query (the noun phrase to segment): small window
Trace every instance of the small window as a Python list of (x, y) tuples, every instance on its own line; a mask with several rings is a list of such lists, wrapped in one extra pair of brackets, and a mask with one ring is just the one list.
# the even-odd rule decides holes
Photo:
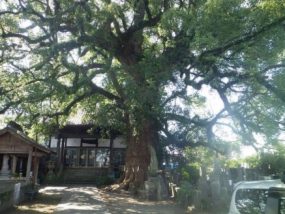
[(98, 148), (96, 153), (96, 157), (95, 162), (96, 160), (96, 166), (100, 167), (105, 166), (109, 166), (110, 163), (109, 162), (110, 150), (106, 148)]
[(238, 189), (236, 193), (235, 203), (238, 210), (241, 214), (264, 214), (265, 212), (266, 202), (268, 194), (268, 190), (260, 189)]
[(77, 149), (69, 148), (67, 150), (66, 148), (65, 161), (65, 165), (71, 167), (79, 166), (78, 165), (78, 155), (79, 157), (78, 151)]

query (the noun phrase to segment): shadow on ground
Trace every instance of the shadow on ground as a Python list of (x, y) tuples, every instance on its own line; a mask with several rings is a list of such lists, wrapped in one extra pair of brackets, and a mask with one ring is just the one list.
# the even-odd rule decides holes
[(127, 193), (116, 193), (104, 192), (104, 198), (106, 202), (108, 209), (111, 214), (146, 214), (144, 213), (151, 214), (183, 214), (187, 212), (183, 209), (177, 206), (174, 202), (169, 200), (165, 201), (149, 201), (136, 199), (132, 197)]
[(5, 210), (5, 214), (36, 214), (49, 213), (53, 213), (61, 199), (64, 194), (64, 189), (65, 191), (66, 187), (44, 187), (39, 190), (39, 193), (34, 200), (27, 200), (23, 202), (18, 206), (12, 208), (6, 211)]
[(27, 201), (14, 208), (4, 213), (7, 214), (40, 214), (44, 213), (65, 214), (87, 214), (91, 213), (102, 214), (175, 214), (183, 214), (187, 212), (179, 207), (172, 201), (149, 201), (136, 199), (126, 192), (117, 193), (104, 191), (92, 186), (71, 186), (69, 187), (45, 187), (41, 189), (39, 194), (35, 200), (31, 201)]

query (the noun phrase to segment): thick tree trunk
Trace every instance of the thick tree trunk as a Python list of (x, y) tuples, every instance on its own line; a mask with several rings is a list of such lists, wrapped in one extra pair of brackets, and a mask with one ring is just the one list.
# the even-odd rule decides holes
[(143, 186), (144, 183), (147, 179), (150, 172), (156, 170), (154, 169), (158, 167), (155, 150), (153, 149), (155, 144), (158, 143), (158, 133), (153, 124), (149, 122), (144, 122), (141, 127), (141, 128), (137, 133), (130, 136), (128, 140), (128, 146), (126, 154), (126, 158), (125, 169), (122, 181), (119, 188), (123, 188), (127, 189), (132, 188), (137, 189)]
[[(149, 173), (153, 173), (157, 171), (158, 166), (155, 148), (157, 148), (158, 140), (158, 129), (157, 129), (154, 121), (147, 115), (145, 113), (146, 107), (150, 112), (156, 97), (156, 91), (149, 84), (146, 80), (144, 75), (140, 72), (139, 63), (138, 64), (142, 51), (142, 45), (143, 39), (142, 32), (136, 32), (122, 45), (119, 47), (125, 47), (117, 53), (117, 58), (125, 68), (125, 72), (130, 75), (138, 86), (138, 90), (136, 90), (136, 96), (132, 99), (138, 99), (137, 102), (142, 105), (137, 106), (138, 112), (132, 112), (133, 118), (137, 118), (136, 123), (133, 128), (130, 121), (129, 113), (127, 110), (126, 122), (128, 131), (127, 142), (127, 149), (125, 161), (124, 173), (120, 181), (119, 188), (129, 189), (131, 188), (135, 190), (143, 186), (148, 177)], [(128, 99), (122, 91), (120, 86), (114, 84), (118, 92), (123, 98)]]

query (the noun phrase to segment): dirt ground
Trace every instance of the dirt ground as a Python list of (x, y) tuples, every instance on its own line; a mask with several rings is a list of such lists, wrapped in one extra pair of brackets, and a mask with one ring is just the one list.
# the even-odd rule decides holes
[(183, 209), (179, 207), (172, 201), (153, 201), (139, 200), (132, 197), (127, 193), (122, 192), (120, 193), (113, 193), (102, 191), (102, 196), (106, 202), (109, 211), (113, 214), (122, 213), (122, 214), (133, 213), (137, 213), (158, 214), (183, 214), (187, 212)]
[(6, 211), (5, 210), (5, 214), (40, 214), (44, 213), (48, 214), (49, 213), (53, 213), (57, 206), (60, 202), (63, 194), (60, 190), (55, 190), (52, 188), (42, 188), (37, 195), (34, 200), (27, 200), (23, 202), (18, 206), (12, 208)]
[[(72, 204), (76, 204), (78, 208), (77, 210), (66, 210), (65, 213), (87, 213), (84, 209), (80, 210), (80, 207), (86, 207), (86, 202), (80, 201), (80, 195), (75, 195), (77, 194), (84, 193), (84, 197), (86, 198), (90, 197), (91, 201), (89, 201), (92, 206), (97, 203), (102, 206), (102, 210), (95, 211), (91, 208), (88, 213), (97, 213), (120, 214), (183, 214), (188, 212), (178, 206), (172, 201), (155, 201), (157, 202), (134, 199), (126, 192), (116, 193), (100, 190), (95, 187), (80, 187), (45, 187), (41, 189), (39, 195), (32, 201), (27, 201), (14, 208), (9, 210), (4, 213), (7, 214), (31, 214), (54, 213), (62, 213), (58, 211), (58, 207), (68, 202), (68, 206), (72, 208)], [(78, 201), (73, 201), (68, 197), (71, 196), (76, 199), (78, 197)], [(97, 201), (92, 201), (95, 196)], [(79, 204), (82, 203), (82, 206)]]

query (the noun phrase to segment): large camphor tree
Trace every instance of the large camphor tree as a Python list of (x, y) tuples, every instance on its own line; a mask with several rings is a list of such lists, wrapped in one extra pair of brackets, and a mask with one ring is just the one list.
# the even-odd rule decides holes
[[(226, 127), (236, 134), (243, 143), (254, 144), (254, 135), (264, 133), (268, 142), (273, 142), (284, 127), (285, 76), (284, 72), (285, 24), (285, 2), (280, 0), (94, 0), (2, 0), (0, 6), (0, 114), (12, 113), (27, 126), (32, 125), (40, 130), (65, 121), (67, 115), (80, 113), (85, 121), (116, 128), (125, 134), (127, 146), (125, 172), (120, 187), (140, 187), (146, 179), (156, 162), (156, 156), (164, 145), (172, 144), (178, 147), (189, 146), (208, 146), (223, 153), (225, 141), (220, 131)], [(217, 104), (218, 111), (207, 111), (208, 99)], [(212, 92), (213, 96), (205, 96), (205, 91)]]

